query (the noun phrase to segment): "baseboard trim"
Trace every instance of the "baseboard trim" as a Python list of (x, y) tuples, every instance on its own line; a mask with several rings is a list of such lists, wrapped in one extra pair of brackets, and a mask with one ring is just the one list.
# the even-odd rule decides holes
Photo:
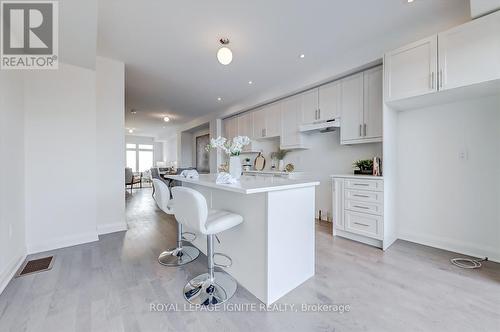
[(7, 266), (7, 267), (0, 275), (0, 295), (5, 289), (25, 260), (27, 256), (26, 254), (20, 254), (22, 255), (18, 255), (13, 259), (11, 261)]
[(371, 238), (356, 234), (340, 230), (336, 230), (336, 236), (338, 236), (369, 245), (382, 249), (383, 245), (381, 240)]
[(398, 239), (416, 243), (448, 251), (454, 252), (465, 255), (475, 257), (481, 258), (488, 257), (488, 260), (500, 263), (500, 255), (492, 248), (485, 247), (473, 246), (468, 243), (457, 243), (456, 241), (444, 238), (432, 237), (419, 234), (418, 235), (412, 234), (402, 233), (404, 234), (399, 234)]
[(102, 235), (116, 232), (127, 231), (128, 227), (126, 223), (124, 222), (120, 222), (116, 223), (111, 223), (103, 225), (98, 225), (97, 230), (98, 235)]
[(87, 233), (69, 236), (53, 239), (49, 241), (32, 244), (29, 244), (27, 247), (28, 254), (33, 254), (41, 252), (53, 250), (77, 245), (92, 242), (98, 241), (98, 235), (96, 231)]

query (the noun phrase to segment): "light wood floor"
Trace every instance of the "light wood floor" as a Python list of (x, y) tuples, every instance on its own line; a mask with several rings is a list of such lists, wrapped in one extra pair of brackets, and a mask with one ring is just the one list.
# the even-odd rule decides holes
[[(0, 296), (0, 331), (174, 331), (433, 331), (500, 331), (500, 265), (488, 261), (481, 270), (468, 271), (451, 266), (448, 260), (456, 254), (398, 240), (387, 252), (344, 239), (332, 237), (328, 225), (321, 224), (317, 226), (316, 275), (280, 300), (281, 304), (326, 304), (350, 304), (350, 312), (341, 313), (329, 312), (150, 312), (150, 303), (178, 303), (181, 309), (184, 304), (181, 289), (189, 278), (206, 270), (206, 257), (202, 256), (195, 262), (182, 268), (168, 268), (159, 265), (156, 260), (158, 254), (175, 241), (175, 222), (157, 209), (152, 200), (149, 188), (135, 191), (127, 200), (127, 219), (130, 227), (129, 231), (101, 236), (99, 242), (72, 247), (36, 255), (56, 254), (56, 261), (51, 271), (14, 279)], [(231, 302), (239, 304), (260, 302), (241, 287)]]

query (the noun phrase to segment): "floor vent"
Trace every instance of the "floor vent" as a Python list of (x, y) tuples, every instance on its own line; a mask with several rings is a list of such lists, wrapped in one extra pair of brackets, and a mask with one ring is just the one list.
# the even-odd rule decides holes
[(53, 264), (53, 260), (54, 256), (48, 256), (50, 257), (46, 257), (38, 259), (30, 260), (24, 263), (19, 270), (17, 274), (18, 277), (40, 272), (46, 271), (51, 269)]

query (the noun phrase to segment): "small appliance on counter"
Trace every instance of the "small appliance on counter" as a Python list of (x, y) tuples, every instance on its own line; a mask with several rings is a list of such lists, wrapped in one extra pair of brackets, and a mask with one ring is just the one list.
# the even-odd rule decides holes
[(249, 158), (245, 158), (244, 161), (243, 167), (243, 171), (250, 171), (252, 166), (251, 161), (251, 159)]

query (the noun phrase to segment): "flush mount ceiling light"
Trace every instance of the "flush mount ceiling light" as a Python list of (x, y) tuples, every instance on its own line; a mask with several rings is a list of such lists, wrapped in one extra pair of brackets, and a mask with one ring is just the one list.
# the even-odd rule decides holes
[(222, 101), (222, 98), (220, 97), (217, 98), (218, 101)]
[(227, 46), (229, 43), (229, 39), (225, 38), (221, 38), (219, 41), (222, 46), (218, 51), (217, 54), (217, 58), (219, 62), (223, 65), (227, 65), (231, 63), (233, 57), (232, 52)]
[(133, 129), (129, 129), (128, 131), (129, 133), (133, 133)]
[(164, 122), (169, 122), (170, 120), (171, 119), (167, 116), (166, 116), (163, 118)]
[(299, 57), (300, 58), (302, 59), (305, 58), (305, 54), (300, 54)]
[(248, 84), (251, 85), (253, 84), (253, 81), (249, 80), (251, 81), (248, 81)]

